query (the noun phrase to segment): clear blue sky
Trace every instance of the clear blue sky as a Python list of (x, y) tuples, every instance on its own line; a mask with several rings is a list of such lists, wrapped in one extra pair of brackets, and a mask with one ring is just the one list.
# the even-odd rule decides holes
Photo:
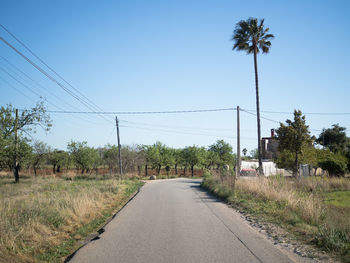
[[(281, 111), (292, 112), (295, 108), (307, 112), (349, 112), (350, 87), (348, 78), (350, 74), (350, 52), (348, 46), (350, 39), (350, 1), (135, 1), (30, 1), (2, 0), (0, 11), (1, 23), (27, 45), (62, 76), (105, 111), (153, 111), (237, 107), (255, 110), (255, 93), (253, 57), (241, 52), (232, 51), (231, 38), (236, 22), (249, 17), (265, 18), (265, 23), (275, 36), (270, 54), (258, 56), (261, 104), (262, 111)], [(176, 148), (194, 144), (206, 146), (222, 137), (236, 148), (236, 112), (230, 112), (169, 115), (118, 116), (123, 120), (130, 121), (121, 123), (121, 136), (123, 144), (151, 144), (158, 140)], [(108, 116), (109, 122), (98, 116), (80, 116), (51, 114), (54, 126), (48, 135), (39, 130), (34, 137), (63, 150), (70, 140), (86, 141), (93, 146), (102, 146), (108, 143), (115, 143), (114, 116)], [(48, 109), (55, 110), (53, 103), (67, 110), (88, 110), (40, 73), (4, 44), (0, 42), (0, 54), (42, 85), (46, 90), (39, 89), (35, 84), (32, 89), (48, 99)], [(0, 70), (0, 106), (10, 103), (19, 108), (31, 107), (38, 97)], [(241, 112), (242, 142), (241, 149), (246, 148), (250, 151), (257, 147), (256, 136), (256, 117)], [(312, 129), (318, 130), (329, 127), (336, 122), (350, 130), (350, 115), (324, 116), (306, 115), (307, 122)], [(0, 27), (0, 34), (37, 63), (41, 64)], [(262, 119), (262, 135), (267, 136), (278, 124)], [(291, 114), (262, 113), (262, 116), (279, 121), (291, 118)], [(0, 66), (6, 70), (10, 67), (0, 58)], [(319, 131), (312, 131), (317, 136)], [(26, 80), (28, 87), (31, 81)], [(12, 87), (20, 89), (20, 93)]]

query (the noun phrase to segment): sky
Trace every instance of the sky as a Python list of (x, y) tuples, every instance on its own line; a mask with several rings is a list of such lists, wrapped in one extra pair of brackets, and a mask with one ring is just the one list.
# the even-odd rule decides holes
[[(279, 127), (278, 123), (293, 117), (292, 111), (299, 109), (304, 113), (312, 134), (318, 136), (321, 130), (337, 123), (350, 130), (350, 114), (318, 115), (310, 113), (349, 113), (350, 88), (348, 78), (350, 74), (350, 52), (348, 46), (350, 39), (350, 1), (219, 1), (36, 1), (0, 0), (0, 23), (19, 39), (72, 86), (66, 84), (4, 30), (0, 27), (0, 35), (26, 56), (71, 90), (76, 89), (80, 98), (84, 95), (102, 111), (122, 112), (187, 110), (229, 108), (237, 107), (254, 112), (256, 108), (253, 56), (242, 52), (232, 51), (233, 44), (231, 40), (236, 23), (250, 17), (265, 18), (265, 24), (275, 36), (269, 54), (259, 54), (258, 63), (260, 98), (262, 136), (270, 136), (270, 129)], [(121, 143), (125, 145), (150, 144), (160, 141), (172, 147), (178, 148), (190, 145), (207, 146), (222, 138), (236, 149), (237, 128), (236, 111), (170, 114), (128, 115), (119, 114)], [(0, 41), (0, 106), (11, 104), (16, 108), (23, 109), (33, 107), (41, 97), (49, 111), (92, 111), (40, 72), (5, 44)], [(44, 141), (55, 148), (64, 149), (71, 140), (88, 142), (90, 146), (99, 147), (116, 142), (115, 115), (100, 115), (49, 113), (54, 125), (47, 134), (39, 127), (31, 139)], [(256, 116), (241, 111), (241, 149), (246, 148), (249, 152), (257, 147), (257, 133)]]

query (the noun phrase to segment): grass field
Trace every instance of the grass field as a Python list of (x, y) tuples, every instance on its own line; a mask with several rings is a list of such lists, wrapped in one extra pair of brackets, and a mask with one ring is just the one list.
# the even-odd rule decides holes
[(78, 247), (87, 235), (99, 229), (104, 222), (123, 206), (129, 198), (143, 183), (137, 180), (125, 180), (121, 182), (111, 177), (93, 176), (81, 176), (65, 178), (46, 177), (22, 177), (19, 184), (13, 184), (13, 177), (1, 176), (0, 182), (0, 262), (61, 262)]
[(208, 189), (213, 193), (229, 202), (232, 206), (261, 220), (276, 224), (292, 233), (294, 237), (303, 242), (312, 244), (336, 256), (343, 262), (350, 262), (350, 180), (347, 178), (318, 178), (312, 177), (299, 180), (287, 179), (283, 177), (263, 178), (258, 178), (250, 180), (241, 179), (236, 181), (234, 188), (231, 179), (211, 175), (207, 175), (202, 184), (203, 187)]

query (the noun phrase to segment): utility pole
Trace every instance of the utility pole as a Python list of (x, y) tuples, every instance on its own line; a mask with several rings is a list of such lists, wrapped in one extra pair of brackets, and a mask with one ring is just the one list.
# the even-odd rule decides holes
[(236, 176), (237, 178), (240, 177), (241, 158), (240, 155), (240, 109), (238, 105), (237, 107), (237, 157), (236, 172)]
[(119, 124), (117, 116), (116, 117), (116, 123), (117, 133), (118, 149), (119, 166), (120, 179), (122, 176), (122, 167), (121, 152), (120, 140), (119, 129)]
[(15, 183), (19, 183), (19, 170), (17, 157), (18, 153), (18, 109), (16, 109), (15, 112), (16, 116), (15, 121), (15, 125), (14, 129), (15, 135), (15, 144), (14, 159), (14, 163), (13, 170), (15, 179)]

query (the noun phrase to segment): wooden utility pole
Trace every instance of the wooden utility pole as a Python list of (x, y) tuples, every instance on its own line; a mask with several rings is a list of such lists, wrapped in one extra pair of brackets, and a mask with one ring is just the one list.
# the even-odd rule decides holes
[(19, 169), (17, 157), (18, 157), (18, 109), (16, 109), (15, 112), (16, 115), (15, 120), (15, 125), (14, 129), (15, 135), (15, 143), (14, 160), (13, 171), (15, 179), (15, 183), (18, 183), (19, 181)]
[(120, 178), (122, 177), (122, 167), (121, 152), (120, 140), (119, 129), (119, 124), (117, 116), (116, 117), (116, 123), (117, 133), (118, 149), (119, 166), (119, 170)]
[(236, 177), (237, 179), (240, 175), (241, 162), (240, 151), (240, 109), (238, 105), (237, 107), (237, 156), (236, 173)]

